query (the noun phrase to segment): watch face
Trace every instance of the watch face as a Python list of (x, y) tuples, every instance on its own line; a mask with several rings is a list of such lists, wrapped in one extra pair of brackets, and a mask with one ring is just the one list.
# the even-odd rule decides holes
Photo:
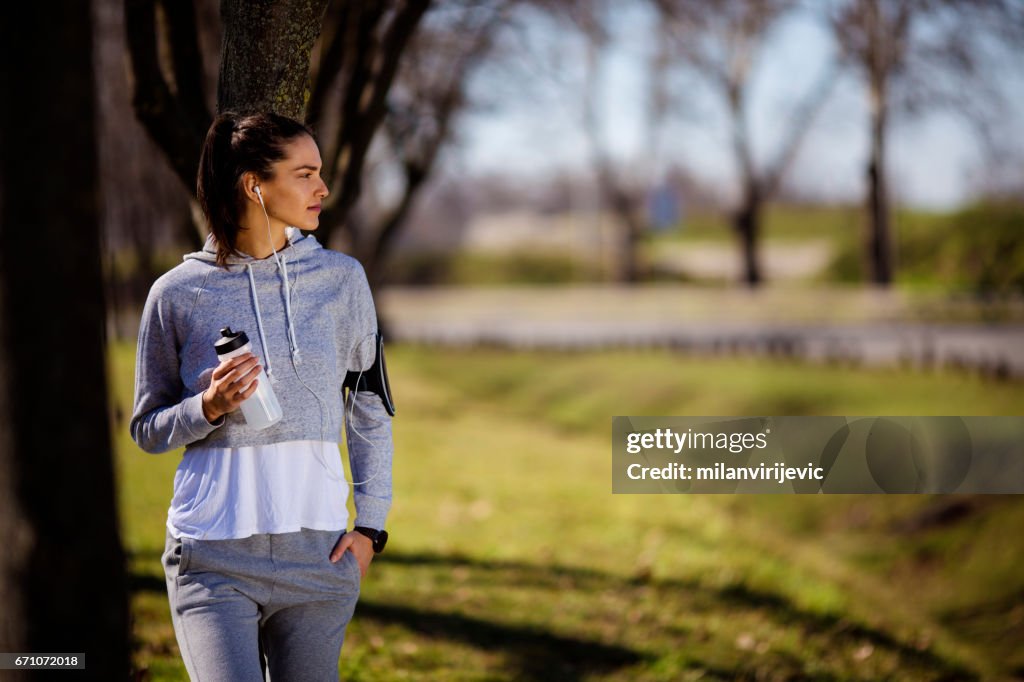
[(387, 542), (388, 534), (386, 530), (382, 530), (378, 532), (377, 537), (374, 542), (374, 549), (376, 553), (383, 551)]

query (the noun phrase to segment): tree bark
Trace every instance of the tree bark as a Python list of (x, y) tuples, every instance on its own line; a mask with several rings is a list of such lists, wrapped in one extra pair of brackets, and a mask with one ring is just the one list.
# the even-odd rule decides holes
[(272, 111), (301, 121), (305, 119), (306, 106), (310, 93), (309, 75), (311, 50), (321, 30), (327, 0), (222, 0), (221, 13), (223, 25), (223, 45), (218, 94), (218, 111), (232, 110), (241, 113)]
[(0, 466), (0, 599), (0, 651), (85, 653), (90, 679), (123, 680), (130, 675), (129, 621), (124, 554), (118, 533), (105, 369), (104, 306), (101, 273), (91, 3), (80, 0), (56, 0), (50, 3), (28, 3), (0, 24), (0, 57), (3, 61), (2, 93), (18, 93), (0, 101), (0, 202)]

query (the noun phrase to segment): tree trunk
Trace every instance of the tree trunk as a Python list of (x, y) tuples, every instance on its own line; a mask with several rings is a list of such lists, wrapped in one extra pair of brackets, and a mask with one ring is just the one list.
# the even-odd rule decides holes
[(741, 203), (733, 218), (734, 228), (740, 241), (743, 270), (743, 281), (750, 288), (755, 288), (764, 283), (758, 257), (758, 250), (761, 225), (762, 203), (760, 191), (757, 187), (748, 183)]
[[(0, 503), (0, 652), (84, 653), (90, 679), (123, 680), (130, 675), (129, 621), (123, 550), (118, 533), (105, 370), (104, 307), (101, 274), (91, 3), (80, 0), (57, 0), (49, 3), (27, 3), (1, 23), (2, 92), (10, 94), (0, 100), (0, 128), (4, 137), (0, 158)], [(4, 679), (23, 679), (10, 672)]]
[(622, 225), (621, 236), (621, 244), (618, 263), (618, 272), (617, 279), (620, 283), (629, 284), (635, 284), (640, 280), (639, 263), (639, 242), (644, 226), (633, 207), (622, 204), (617, 207), (616, 212), (619, 216)]
[(732, 140), (734, 152), (741, 174), (742, 196), (733, 216), (734, 229), (740, 242), (743, 272), (743, 282), (751, 289), (758, 287), (762, 281), (757, 252), (760, 224), (760, 214), (762, 199), (766, 191), (771, 191), (772, 180), (761, 182), (755, 169), (750, 142), (750, 136), (746, 126), (745, 106), (747, 77), (745, 69), (739, 69), (730, 75), (724, 93), (729, 109), (732, 128)]
[(617, 248), (614, 254), (613, 279), (620, 284), (634, 284), (640, 280), (640, 270), (638, 261), (639, 241), (645, 228), (645, 224), (639, 214), (639, 208), (636, 201), (625, 188), (619, 185), (610, 161), (598, 147), (596, 136), (592, 136), (592, 147), (600, 190), (613, 214), (615, 220), (618, 224), (617, 237)]
[(405, 222), (416, 198), (427, 177), (427, 171), (417, 166), (406, 166), (406, 183), (401, 200), (385, 217), (373, 232), (372, 244), (364, 249), (365, 257), (361, 259), (371, 288), (375, 291), (386, 281), (384, 265)]
[(868, 187), (867, 210), (869, 225), (867, 244), (867, 258), (873, 283), (882, 286), (891, 285), (893, 275), (892, 243), (885, 163), (885, 151), (886, 119), (883, 97), (879, 88), (874, 88), (871, 120), (871, 151), (867, 174)]
[(232, 110), (243, 113), (262, 111), (270, 111), (302, 121), (305, 117), (306, 104), (310, 95), (309, 71), (311, 50), (322, 26), (327, 0), (222, 0), (221, 13), (223, 25), (223, 49), (218, 90), (218, 111)]

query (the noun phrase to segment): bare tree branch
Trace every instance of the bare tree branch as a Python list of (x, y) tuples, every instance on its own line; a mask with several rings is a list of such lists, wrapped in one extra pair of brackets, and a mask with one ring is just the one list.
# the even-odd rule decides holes
[[(134, 92), (133, 104), (137, 117), (163, 152), (173, 170), (191, 195), (194, 189), (202, 141), (211, 118), (203, 106), (196, 105), (193, 94), (185, 95), (190, 104), (186, 106), (171, 89), (161, 68), (158, 53), (161, 38), (157, 33), (156, 0), (125, 0), (125, 22), (126, 38), (130, 53)], [(182, 74), (178, 83), (178, 95), (182, 94), (182, 88), (196, 87), (197, 83), (189, 74), (193, 68), (187, 57), (174, 60)], [(201, 248), (201, 239), (195, 231), (184, 225), (178, 237), (191, 248)], [(174, 26), (174, 32), (183, 30), (185, 10), (177, 9), (171, 13), (168, 23)], [(169, 39), (164, 36), (163, 41), (169, 43)]]
[(374, 133), (380, 124), (386, 112), (386, 98), (397, 70), (402, 52), (429, 6), (429, 0), (402, 0), (380, 40), (379, 48), (370, 66), (370, 73), (364, 87), (351, 91), (351, 96), (346, 100), (344, 131), (336, 150), (336, 156), (329, 157), (333, 171), (339, 175), (332, 183), (332, 193), (337, 197), (326, 206), (322, 222), (329, 226), (339, 222), (351, 209), (361, 193), (361, 178), (364, 160)]
[(616, 255), (614, 276), (617, 282), (634, 283), (640, 279), (638, 258), (639, 240), (646, 227), (642, 211), (642, 199), (638, 191), (629, 189), (616, 172), (614, 163), (607, 152), (600, 131), (597, 102), (600, 52), (607, 42), (608, 35), (596, 13), (580, 15), (580, 24), (587, 40), (586, 79), (583, 100), (583, 128), (588, 141), (593, 166), (600, 190), (620, 225)]
[(783, 142), (779, 145), (774, 161), (768, 164), (763, 174), (762, 183), (766, 197), (774, 196), (780, 186), (782, 178), (790, 167), (810, 129), (812, 124), (828, 99), (843, 68), (842, 63), (833, 61), (828, 63), (812, 88), (810, 88), (794, 111), (788, 118), (788, 126), (783, 135)]
[(404, 55), (402, 68), (391, 94), (389, 112), (382, 129), (402, 169), (405, 182), (400, 199), (358, 240), (364, 245), (362, 261), (372, 282), (383, 282), (383, 262), (395, 241), (419, 191), (429, 177), (440, 150), (448, 143), (455, 118), (466, 106), (466, 89), (470, 75), (492, 49), (496, 32), (505, 24), (513, 2), (505, 0), (490, 6), (482, 5), (464, 10), (459, 8), (454, 20), (435, 29), (422, 27)]

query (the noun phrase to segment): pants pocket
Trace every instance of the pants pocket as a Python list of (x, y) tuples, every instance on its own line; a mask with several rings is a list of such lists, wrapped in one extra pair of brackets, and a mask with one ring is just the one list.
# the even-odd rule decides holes
[(178, 575), (185, 575), (191, 567), (194, 548), (194, 538), (182, 537), (179, 541), (178, 550), (179, 556)]
[(165, 547), (161, 560), (166, 577), (170, 580), (174, 579), (185, 571), (190, 561), (191, 552), (185, 542), (187, 538), (174, 538), (168, 530), (166, 537)]
[(354, 573), (353, 577), (357, 584), (361, 583), (361, 569), (358, 560), (355, 555), (351, 550), (347, 550), (343, 555), (347, 560), (350, 565), (352, 570)]

